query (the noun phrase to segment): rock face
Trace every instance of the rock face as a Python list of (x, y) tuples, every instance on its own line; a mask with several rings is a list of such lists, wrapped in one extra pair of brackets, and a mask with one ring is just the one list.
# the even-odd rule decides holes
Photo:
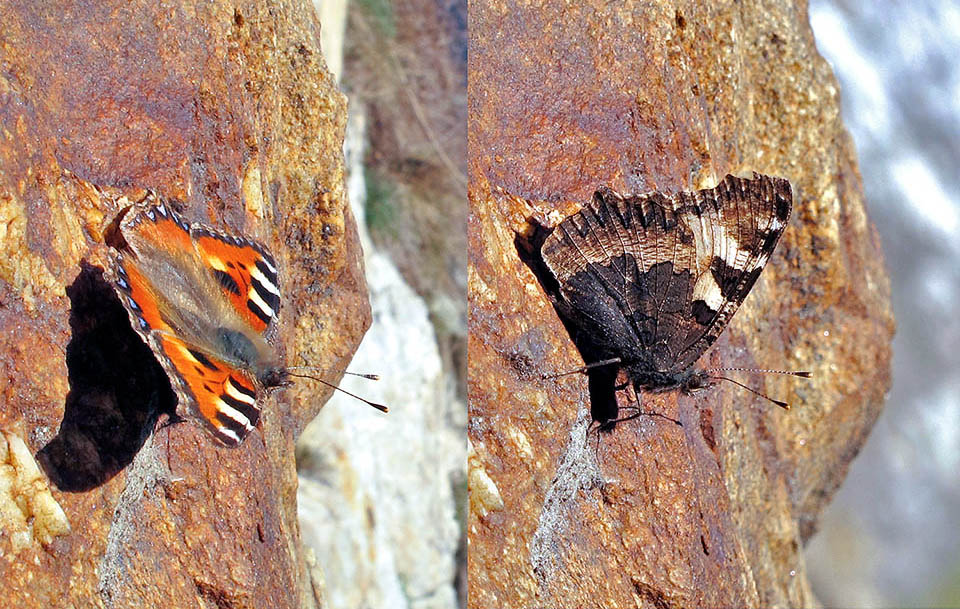
[[(807, 606), (815, 603), (806, 576), (801, 549), (880, 411), (889, 380), (893, 319), (878, 238), (866, 215), (854, 150), (840, 120), (835, 79), (815, 48), (804, 4), (741, 2), (588, 5), (546, 1), (500, 10), (496, 5), (472, 4), (469, 25), (469, 318), (470, 512), (468, 517), (470, 607)], [(611, 434), (587, 435), (591, 403), (586, 378), (578, 374), (545, 381), (540, 376), (575, 369), (583, 363), (545, 293), (519, 257), (514, 238), (530, 231), (529, 218), (550, 226), (581, 207), (600, 185), (631, 193), (688, 190), (713, 186), (723, 175), (752, 171), (789, 178), (794, 192), (794, 215), (767, 269), (723, 335), (699, 362), (702, 367), (742, 367), (811, 370), (811, 381), (768, 375), (737, 378), (795, 406), (787, 413), (728, 383), (692, 397), (672, 393), (642, 396), (644, 407), (681, 420), (683, 427), (646, 416), (617, 426)]]
[(356, 229), (346, 204), (342, 151), (347, 104), (326, 69), (319, 45), (319, 26), (309, 3), (296, 1), (179, 7), (98, 3), (52, 7), (13, 2), (0, 8), (3, 71), (0, 80), (0, 416), (13, 489), (28, 476), (19, 446), (25, 445), (54, 486), (50, 503), (42, 480), (29, 479), (32, 490), (19, 505), (32, 505), (33, 542), (24, 537), (31, 523), (7, 509), (0, 541), (0, 596), (20, 606), (196, 607), (198, 601), (221, 607), (306, 607), (320, 605), (321, 583), (311, 581), (299, 546), (293, 442), (330, 393), (313, 384), (298, 384), (267, 397), (262, 426), (237, 450), (222, 448), (191, 422), (153, 430), (174, 405), (169, 383), (147, 347), (134, 332), (101, 273), (109, 258), (102, 233), (119, 209), (111, 198), (100, 198), (91, 183), (133, 190), (148, 187), (184, 202), (185, 217), (253, 237), (269, 246), (281, 265), (282, 308), (275, 342), (289, 363), (343, 368), (371, 321)]

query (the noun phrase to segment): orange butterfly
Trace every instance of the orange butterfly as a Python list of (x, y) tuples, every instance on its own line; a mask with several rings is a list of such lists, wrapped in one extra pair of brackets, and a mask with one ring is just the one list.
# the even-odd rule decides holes
[[(155, 194), (149, 191), (144, 200), (127, 209), (119, 224), (120, 243), (116, 244), (111, 271), (113, 285), (129, 315), (132, 325), (157, 356), (171, 380), (180, 403), (200, 419), (216, 439), (228, 446), (238, 446), (259, 423), (262, 397), (273, 388), (289, 383), (290, 376), (300, 376), (282, 364), (263, 335), (277, 318), (281, 299), (276, 261), (265, 247), (254, 241), (197, 224), (188, 223)], [(385, 412), (386, 407), (357, 398)]]

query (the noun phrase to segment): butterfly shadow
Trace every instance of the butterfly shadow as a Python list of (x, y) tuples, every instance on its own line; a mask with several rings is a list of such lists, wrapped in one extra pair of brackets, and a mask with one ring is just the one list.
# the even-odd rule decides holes
[(61, 491), (82, 492), (102, 485), (130, 464), (155, 426), (160, 414), (175, 417), (176, 398), (165, 373), (149, 348), (133, 329), (126, 312), (113, 289), (104, 279), (102, 270), (83, 261), (81, 272), (66, 291), (71, 303), (70, 325), (73, 334), (65, 352), (70, 386), (58, 434), (37, 453), (37, 459), (48, 476)]
[[(587, 364), (600, 361), (610, 356), (601, 353), (598, 346), (593, 342), (591, 337), (579, 330), (580, 326), (573, 313), (560, 295), (560, 287), (556, 279), (549, 271), (541, 255), (542, 244), (552, 231), (542, 226), (535, 218), (528, 218), (529, 224), (535, 228), (529, 236), (517, 234), (514, 243), (521, 261), (528, 266), (544, 289), (572, 341)], [(591, 419), (597, 424), (596, 429), (601, 432), (611, 432), (618, 422), (617, 381), (619, 366), (609, 365), (587, 369)]]

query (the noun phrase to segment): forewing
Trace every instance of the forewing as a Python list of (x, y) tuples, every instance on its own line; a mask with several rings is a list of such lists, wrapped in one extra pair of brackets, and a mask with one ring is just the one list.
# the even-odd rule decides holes
[(279, 311), (280, 299), (278, 276), (275, 260), (263, 246), (250, 240), (210, 229), (199, 225), (193, 225), (192, 230), (198, 253), (214, 275), (223, 293), (230, 301), (236, 311), (249, 326), (259, 333), (263, 333), (276, 318)]
[[(144, 202), (128, 212), (121, 225), (123, 238), (126, 242), (121, 250), (114, 252), (109, 276), (121, 302), (127, 311), (133, 327), (149, 346), (151, 334), (156, 331), (174, 334), (181, 331), (182, 316), (173, 311), (170, 292), (176, 292), (165, 279), (183, 276), (185, 272), (173, 270), (157, 277), (156, 266), (174, 267), (174, 261), (179, 260), (177, 252), (192, 252), (188, 225), (150, 193)], [(161, 362), (169, 372), (171, 368), (170, 362), (161, 355)], [(157, 260), (167, 261), (168, 264), (158, 265)]]

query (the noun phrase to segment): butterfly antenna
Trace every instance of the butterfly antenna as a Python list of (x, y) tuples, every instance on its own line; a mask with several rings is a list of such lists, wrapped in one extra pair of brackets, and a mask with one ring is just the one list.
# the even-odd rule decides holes
[(744, 384), (730, 378), (722, 376), (714, 376), (712, 374), (710, 378), (720, 380), (725, 380), (735, 384), (769, 401), (786, 410), (790, 410), (790, 407), (788, 403), (774, 399)]
[(720, 372), (727, 372), (731, 371), (740, 372), (747, 372), (771, 374), (786, 375), (790, 375), (805, 378), (811, 378), (811, 373), (808, 371), (796, 371), (776, 370), (764, 369), (742, 368), (717, 368), (715, 369), (706, 370), (707, 373)]
[[(389, 411), (387, 406), (373, 402), (343, 389), (334, 384), (315, 376), (308, 375), (291, 372), (292, 369), (301, 368), (305, 367), (295, 367), (286, 369), (289, 376), (314, 380), (343, 393), (385, 413)], [(376, 375), (369, 375), (357, 374), (357, 376), (363, 376), (366, 378), (376, 377)]]
[(301, 366), (292, 366), (287, 368), (287, 370), (301, 370), (322, 373), (344, 374), (364, 378), (370, 380), (379, 380), (380, 378), (378, 374), (358, 373), (341, 369), (339, 370), (328, 370), (315, 367)]

